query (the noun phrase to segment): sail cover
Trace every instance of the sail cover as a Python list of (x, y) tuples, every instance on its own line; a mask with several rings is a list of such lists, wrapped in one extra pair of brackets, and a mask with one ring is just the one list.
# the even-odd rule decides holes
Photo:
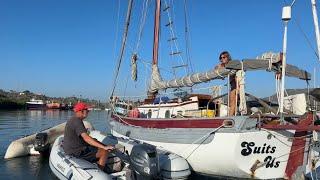
[(152, 67), (152, 70), (151, 83), (149, 87), (149, 91), (150, 93), (154, 93), (158, 91), (158, 90), (170, 88), (186, 87), (190, 87), (196, 84), (216, 79), (223, 79), (229, 75), (229, 74), (233, 74), (237, 71), (234, 70), (226, 69), (213, 70), (215, 69), (202, 73), (197, 73), (187, 76), (167, 81), (162, 81), (161, 78), (158, 67), (154, 64)]
[[(237, 60), (233, 60), (228, 63), (225, 68), (216, 69), (212, 68), (213, 69), (203, 73), (195, 73), (190, 75), (175, 79), (167, 81), (162, 81), (157, 64), (153, 64), (152, 69), (151, 83), (149, 87), (149, 93), (155, 93), (159, 90), (163, 90), (169, 88), (190, 87), (196, 84), (206, 82), (212, 80), (219, 79), (223, 79), (230, 75), (235, 74), (239, 70), (243, 69), (245, 71), (262, 70), (266, 70), (276, 72), (281, 72), (281, 63), (273, 63), (270, 61), (262, 59), (245, 59), (241, 61)], [(300, 69), (295, 66), (287, 64), (286, 69), (286, 76), (298, 78), (304, 80), (311, 80), (311, 74), (306, 71)]]

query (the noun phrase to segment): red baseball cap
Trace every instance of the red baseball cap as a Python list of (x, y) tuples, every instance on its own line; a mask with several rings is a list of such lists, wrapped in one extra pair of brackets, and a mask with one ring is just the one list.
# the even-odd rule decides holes
[(76, 112), (84, 110), (88, 110), (89, 106), (86, 104), (82, 102), (79, 102), (73, 106), (75, 107), (73, 108), (74, 112)]

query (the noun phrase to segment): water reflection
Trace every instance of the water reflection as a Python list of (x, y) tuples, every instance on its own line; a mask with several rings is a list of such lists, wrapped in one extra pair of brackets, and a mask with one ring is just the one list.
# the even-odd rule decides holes
[(48, 157), (46, 156), (27, 156), (29, 157), (24, 157), (16, 158), (8, 160), (0, 160), (0, 166), (2, 170), (0, 173), (0, 179), (56, 179), (50, 170), (49, 165)]
[(33, 120), (41, 120), (43, 115), (43, 112), (45, 111), (39, 110), (28, 110), (27, 112), (29, 117)]

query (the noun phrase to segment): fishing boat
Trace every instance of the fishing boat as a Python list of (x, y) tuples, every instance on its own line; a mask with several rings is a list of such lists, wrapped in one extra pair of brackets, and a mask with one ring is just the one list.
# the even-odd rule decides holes
[[(286, 63), (287, 33), (287, 25), (291, 18), (291, 5), (283, 8), (282, 18), (284, 25), (283, 52), (274, 54), (264, 54), (256, 59), (231, 60), (223, 69), (215, 69), (201, 73), (194, 73), (167, 81), (162, 79), (158, 65), (159, 32), (161, 8), (165, 13), (171, 7), (166, 4), (161, 6), (161, 0), (155, 0), (155, 8), (153, 50), (153, 56), (151, 66), (151, 75), (147, 98), (142, 102), (125, 101), (114, 94), (115, 84), (112, 91), (111, 98), (112, 110), (110, 124), (111, 132), (114, 136), (131, 138), (163, 148), (186, 159), (194, 172), (205, 175), (232, 178), (249, 178), (266, 179), (308, 177), (313, 178), (319, 171), (319, 132), (320, 128), (317, 124), (318, 119), (310, 106), (305, 113), (298, 114), (291, 109), (286, 109), (285, 102), (290, 100), (285, 100), (285, 94), (284, 85), (286, 76), (308, 81), (311, 79), (311, 74), (292, 65)], [(276, 74), (279, 101), (277, 109), (268, 105), (266, 101), (258, 98), (251, 94), (245, 92), (244, 83), (246, 71), (265, 70)], [(239, 96), (236, 116), (228, 114), (229, 100), (223, 101), (228, 95), (220, 95), (196, 94), (179, 91), (184, 87), (192, 87), (197, 84), (219, 79), (228, 79), (235, 74), (237, 81), (237, 92)], [(124, 33), (117, 68), (119, 69), (126, 44), (132, 9), (132, 1), (129, 0)], [(319, 32), (315, 1), (311, 0), (312, 4), (318, 47), (319, 51)], [(178, 90), (179, 94), (172, 98), (161, 98), (161, 93), (168, 89)], [(253, 107), (247, 107), (246, 96), (255, 100), (263, 106), (264, 110)], [(131, 60), (133, 80), (136, 78), (136, 63), (139, 59), (135, 53)], [(117, 80), (119, 70), (115, 74), (115, 83)], [(170, 19), (167, 27), (172, 25)], [(173, 51), (172, 55), (179, 54)], [(172, 41), (177, 40), (173, 36)]]

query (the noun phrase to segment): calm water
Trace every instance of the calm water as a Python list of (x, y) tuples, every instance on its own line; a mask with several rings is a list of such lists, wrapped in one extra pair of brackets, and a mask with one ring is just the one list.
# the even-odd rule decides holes
[[(71, 111), (34, 111), (0, 111), (0, 180), (17, 180), (24, 179), (22, 180), (36, 179), (55, 180), (57, 179), (50, 169), (48, 156), (31, 156), (15, 158), (9, 160), (5, 160), (4, 157), (6, 150), (10, 143), (15, 140), (31, 134), (33, 134), (67, 121), (74, 113)], [(91, 111), (87, 119), (94, 127), (94, 128), (103, 132), (108, 133), (109, 129), (107, 126), (107, 111)], [(189, 179), (211, 179), (211, 178), (193, 174)]]
[[(66, 121), (73, 115), (73, 111), (38, 111), (35, 110), (31, 111), (0, 111), (0, 179), (15, 179), (13, 180), (22, 179), (26, 180), (29, 179), (47, 179), (49, 180), (57, 178), (52, 173), (49, 166), (48, 157), (36, 156), (31, 156), (25, 157), (15, 158), (8, 160), (4, 160), (4, 156), (7, 148), (12, 141), (31, 134), (36, 133), (40, 131), (51, 127), (57, 125)], [(88, 117), (87, 121), (91, 122), (95, 129), (99, 130), (103, 132), (108, 132), (107, 123), (107, 115), (106, 111), (91, 111)]]

